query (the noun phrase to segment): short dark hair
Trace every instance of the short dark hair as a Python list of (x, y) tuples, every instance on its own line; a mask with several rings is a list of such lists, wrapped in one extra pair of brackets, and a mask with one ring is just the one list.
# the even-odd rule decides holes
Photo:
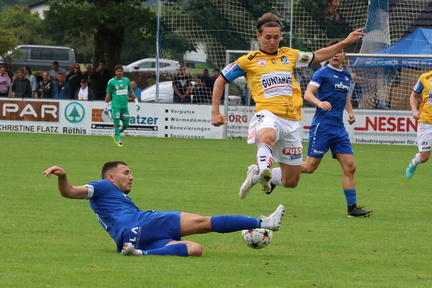
[(121, 69), (124, 70), (122, 65), (119, 64), (115, 66), (114, 71), (119, 70), (117, 69)]
[(266, 13), (263, 16), (259, 18), (256, 24), (256, 27), (259, 33), (263, 32), (262, 31), (262, 28), (267, 27), (277, 27), (282, 28), (282, 23), (278, 17), (272, 13), (270, 12)]
[(340, 42), (341, 42), (341, 40), (337, 38), (333, 39), (332, 39), (327, 43), (327, 47), (333, 46), (334, 45)]
[(59, 65), (59, 62), (57, 61), (55, 61), (51, 64), (54, 65)]
[(108, 173), (111, 169), (119, 167), (117, 166), (119, 165), (123, 165), (127, 166), (127, 164), (125, 162), (121, 161), (113, 161), (105, 163), (103, 167), (102, 166), (101, 177), (102, 179), (106, 179)]

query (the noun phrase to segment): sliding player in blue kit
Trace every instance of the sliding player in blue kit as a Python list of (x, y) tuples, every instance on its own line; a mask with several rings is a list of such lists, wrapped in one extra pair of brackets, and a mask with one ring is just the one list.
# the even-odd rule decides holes
[(102, 169), (102, 180), (91, 182), (82, 186), (72, 186), (67, 177), (65, 170), (57, 166), (50, 167), (42, 173), (49, 178), (52, 173), (58, 177), (58, 189), (63, 197), (74, 199), (89, 199), (91, 208), (96, 214), (101, 225), (115, 241), (117, 246), (117, 251), (124, 255), (140, 256), (146, 255), (197, 256), (202, 256), (202, 246), (198, 243), (181, 239), (182, 237), (194, 234), (201, 234), (210, 232), (227, 233), (245, 229), (264, 228), (275, 231), (279, 230), (280, 224), (285, 208), (281, 204), (269, 217), (254, 218), (235, 215), (205, 216), (177, 211), (159, 212), (151, 210), (143, 211), (138, 208), (128, 196), (132, 186), (133, 177), (129, 168), (126, 163), (119, 161), (105, 163)]
[[(368, 211), (357, 205), (355, 182), (354, 174), (356, 169), (352, 147), (346, 130), (343, 121), (343, 113), (345, 109), (348, 113), (348, 123), (352, 125), (355, 121), (355, 115), (352, 106), (349, 93), (350, 89), (351, 74), (347, 70), (343, 69), (343, 62), (345, 58), (345, 52), (341, 49), (336, 55), (329, 60), (329, 64), (316, 71), (313, 76), (308, 86), (304, 95), (304, 99), (312, 104), (317, 106), (316, 111), (311, 124), (309, 138), (309, 143), (306, 162), (302, 162), (301, 173), (313, 173), (318, 167), (325, 153), (331, 148), (332, 157), (338, 160), (343, 170), (342, 179), (342, 186), (348, 207), (347, 209), (348, 217), (369, 217), (374, 211)], [(338, 38), (327, 43), (329, 47), (340, 42)]]

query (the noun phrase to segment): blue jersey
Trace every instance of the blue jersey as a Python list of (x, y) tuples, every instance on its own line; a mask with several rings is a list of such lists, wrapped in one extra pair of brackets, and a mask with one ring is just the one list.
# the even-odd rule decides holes
[(321, 101), (327, 101), (332, 105), (332, 109), (329, 112), (317, 107), (311, 125), (316, 125), (319, 123), (323, 123), (338, 126), (344, 126), (343, 121), (343, 112), (345, 108), (347, 96), (350, 88), (351, 75), (346, 69), (339, 70), (328, 65), (321, 68), (315, 72), (309, 84), (318, 87), (316, 97)]
[(89, 193), (87, 199), (90, 199), (90, 207), (96, 214), (101, 225), (110, 235), (114, 239), (118, 245), (122, 245), (122, 235), (123, 231), (135, 222), (134, 219), (139, 218), (139, 215), (145, 212), (140, 210), (126, 194), (108, 180), (101, 180), (92, 182), (85, 185), (89, 188)]

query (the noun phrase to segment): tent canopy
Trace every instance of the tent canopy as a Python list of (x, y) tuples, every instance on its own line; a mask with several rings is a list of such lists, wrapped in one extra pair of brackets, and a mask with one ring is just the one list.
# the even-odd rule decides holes
[(394, 66), (398, 67), (425, 66), (432, 66), (432, 29), (418, 28), (416, 30), (398, 42), (384, 49), (372, 54), (385, 54), (420, 55), (427, 55), (431, 57), (430, 59), (424, 58), (420, 58), (416, 59), (412, 58), (392, 58), (352, 57), (350, 61), (352, 68), (383, 67), (387, 67)]

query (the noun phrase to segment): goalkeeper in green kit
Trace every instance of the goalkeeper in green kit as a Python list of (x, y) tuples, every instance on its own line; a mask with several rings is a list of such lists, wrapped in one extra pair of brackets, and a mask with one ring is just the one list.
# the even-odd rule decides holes
[[(124, 146), (120, 138), (120, 134), (129, 127), (129, 120), (130, 118), (128, 106), (128, 101), (134, 100), (136, 104), (136, 111), (138, 112), (140, 109), (139, 102), (131, 86), (130, 80), (123, 76), (123, 66), (118, 64), (115, 68), (115, 77), (109, 80), (106, 91), (105, 106), (104, 113), (108, 115), (110, 110), (110, 100), (111, 102), (111, 107), (112, 115), (111, 115), (114, 125), (114, 134), (111, 134), (115, 144), (120, 147)], [(120, 129), (120, 121), (123, 123)]]

